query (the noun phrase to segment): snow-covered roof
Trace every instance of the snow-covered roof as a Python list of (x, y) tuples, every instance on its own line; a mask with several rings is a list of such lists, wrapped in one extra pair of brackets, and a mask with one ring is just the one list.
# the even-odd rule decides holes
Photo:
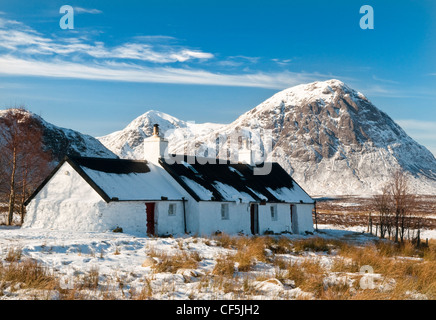
[(92, 161), (96, 163), (91, 163), (90, 158), (77, 158), (72, 159), (94, 183), (101, 188), (110, 199), (125, 200), (160, 200), (164, 199), (173, 200), (181, 200), (184, 196), (167, 180), (162, 174), (162, 169), (145, 161), (128, 160), (120, 159), (103, 159), (93, 158)]
[(186, 155), (184, 161), (170, 164), (161, 159), (160, 163), (162, 167), (151, 164), (146, 161), (100, 158), (76, 157), (66, 157), (26, 202), (26, 204), (35, 196), (57, 171), (64, 162), (68, 162), (82, 177), (106, 202), (115, 201), (147, 201), (170, 200), (182, 200), (184, 196), (163, 174), (163, 170), (167, 171), (181, 187), (197, 201), (226, 201), (247, 203), (254, 202), (314, 203), (313, 199), (302, 189), (278, 163), (272, 163), (270, 173), (266, 175), (255, 175), (253, 167), (243, 163), (236, 163), (199, 160), (199, 158), (195, 158), (195, 163), (188, 163)]
[(26, 202), (27, 204), (40, 189), (47, 183), (60, 167), (63, 163), (68, 162), (106, 202), (115, 201), (146, 201), (169, 200), (182, 200), (183, 196), (162, 174), (163, 169), (145, 161), (118, 159), (79, 157), (66, 157)]
[[(185, 161), (181, 161), (170, 164), (163, 159), (160, 160), (160, 164), (168, 171), (175, 180), (179, 182), (192, 197), (198, 201), (226, 201), (249, 202), (260, 202), (264, 201), (271, 202), (300, 203), (313, 203), (313, 200), (291, 177), (278, 163), (272, 163), (270, 173), (266, 175), (255, 175), (252, 166), (241, 163), (235, 163), (219, 161), (207, 161), (204, 159), (192, 161), (194, 157), (190, 157), (190, 162), (185, 156)], [(180, 160), (182, 156), (174, 156)]]

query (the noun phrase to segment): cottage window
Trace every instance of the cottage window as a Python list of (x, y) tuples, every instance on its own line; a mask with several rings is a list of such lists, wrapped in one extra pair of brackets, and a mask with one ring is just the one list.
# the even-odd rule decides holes
[(227, 204), (221, 204), (221, 219), (224, 220), (229, 220), (229, 205)]
[(270, 210), (271, 214), (271, 218), (273, 221), (277, 221), (278, 217), (277, 216), (277, 206), (275, 205), (271, 205)]
[(176, 213), (176, 204), (172, 203), (173, 204), (169, 204), (168, 211), (168, 215), (170, 216), (174, 216)]

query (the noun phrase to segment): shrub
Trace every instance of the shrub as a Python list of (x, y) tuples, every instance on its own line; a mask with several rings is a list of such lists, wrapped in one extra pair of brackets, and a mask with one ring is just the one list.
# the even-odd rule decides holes
[(221, 256), (216, 259), (216, 263), (214, 268), (212, 272), (212, 274), (216, 275), (229, 277), (233, 277), (234, 271), (234, 257), (229, 255), (224, 255), (226, 256)]
[(300, 252), (308, 251), (319, 252), (323, 252), (330, 253), (332, 244), (327, 240), (323, 238), (319, 237), (316, 237), (312, 238), (300, 240), (293, 242), (294, 248), (294, 249), (297, 253)]
[(175, 255), (169, 255), (165, 253), (157, 254), (156, 252), (155, 255), (161, 260), (157, 264), (151, 267), (157, 272), (165, 272), (176, 273), (180, 269), (193, 269), (197, 268), (199, 260), (201, 262), (201, 258), (197, 252), (191, 253), (184, 251)]
[(18, 262), (10, 263), (8, 266), (0, 265), (0, 280), (13, 283), (11, 285), (20, 284), (25, 288), (44, 289), (52, 289), (57, 286), (58, 282), (54, 276), (47, 269), (37, 262), (29, 259), (22, 262)]
[(8, 252), (6, 258), (5, 256), (5, 261), (10, 262), (16, 262), (20, 260), (21, 259), (22, 251), (21, 249), (17, 248), (10, 248)]
[(92, 267), (88, 272), (88, 273), (83, 276), (82, 282), (80, 286), (80, 289), (94, 289), (98, 288), (99, 282), (99, 271), (97, 267)]

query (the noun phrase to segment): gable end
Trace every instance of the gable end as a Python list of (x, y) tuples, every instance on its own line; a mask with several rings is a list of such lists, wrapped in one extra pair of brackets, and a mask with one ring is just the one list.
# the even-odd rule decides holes
[(88, 175), (78, 166), (66, 156), (63, 160), (58, 163), (58, 164), (52, 171), (35, 190), (24, 203), (26, 207), (30, 202), (45, 186), (53, 177), (66, 162), (94, 189), (100, 196), (105, 202), (116, 201), (115, 199), (111, 199)]

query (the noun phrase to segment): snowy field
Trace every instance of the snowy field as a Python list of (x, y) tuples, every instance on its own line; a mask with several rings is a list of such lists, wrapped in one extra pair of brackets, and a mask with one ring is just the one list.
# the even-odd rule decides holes
[[(223, 246), (213, 237), (204, 238), (189, 236), (174, 238), (151, 238), (113, 232), (99, 233), (26, 229), (2, 226), (0, 230), (0, 265), (4, 267), (11, 263), (8, 259), (12, 252), (19, 252), (19, 261), (34, 261), (45, 267), (59, 279), (59, 286), (63, 291), (73, 290), (81, 283), (92, 281), (98, 285), (98, 290), (81, 286), (80, 299), (112, 299), (203, 300), (215, 300), (260, 299), (273, 300), (312, 298), (311, 293), (303, 291), (292, 281), (280, 280), (277, 264), (266, 262), (257, 262), (252, 270), (244, 272), (239, 270), (236, 263), (233, 279), (227, 280), (239, 284), (240, 290), (225, 288), (233, 285), (229, 282), (217, 284), (212, 272), (219, 258), (235, 253), (234, 249)], [(377, 238), (364, 232), (365, 227), (356, 227), (352, 230), (346, 230), (323, 224), (315, 234), (306, 236), (286, 235), (291, 241), (319, 237), (326, 239), (343, 240), (359, 246), (372, 242)], [(24, 288), (13, 283), (3, 282), (0, 278), (0, 300), (35, 299), (61, 299), (60, 290), (39, 290)], [(274, 254), (266, 248), (267, 254), (291, 263), (302, 263), (309, 260), (320, 264), (325, 270), (329, 270), (337, 258), (334, 252), (307, 252)], [(182, 253), (198, 256), (198, 264), (192, 268), (180, 268), (172, 272), (162, 272), (155, 268), (164, 255), (175, 256)], [(343, 276), (330, 271), (324, 281), (343, 281)]]
[[(212, 272), (218, 257), (231, 253), (232, 249), (217, 245), (213, 238), (186, 237), (176, 238), (150, 238), (112, 232), (102, 233), (53, 231), (26, 229), (15, 227), (0, 227), (0, 259), (4, 264), (11, 252), (21, 252), (20, 261), (28, 259), (39, 262), (53, 271), (60, 280), (61, 289), (72, 289), (79, 280), (94, 274), (100, 286), (104, 285), (113, 299), (128, 299), (147, 289), (153, 299), (224, 299), (247, 298), (243, 295), (235, 296), (234, 292), (227, 293), (207, 287), (201, 279)], [(258, 299), (291, 299), (305, 293), (291, 284), (285, 284), (277, 280), (274, 275), (276, 268), (265, 263), (258, 263), (254, 271), (236, 274), (241, 278), (265, 279), (252, 281), (251, 285), (256, 288), (256, 294), (250, 295), (249, 298)], [(154, 262), (158, 262), (159, 258), (151, 258), (152, 253), (164, 253), (170, 255), (179, 253), (185, 251), (198, 254), (200, 261), (195, 269), (180, 269), (175, 272), (156, 272), (153, 268)], [(40, 292), (6, 286), (2, 288), (0, 299), (58, 299), (58, 291)], [(362, 243), (373, 240), (372, 236), (358, 232), (324, 228), (322, 232), (311, 236), (287, 236), (295, 239), (319, 236), (331, 239), (343, 239), (353, 242)], [(332, 264), (332, 258), (322, 253), (307, 253), (307, 256), (283, 255), (285, 259), (297, 260), (306, 259), (312, 255), (318, 257), (323, 264)]]

